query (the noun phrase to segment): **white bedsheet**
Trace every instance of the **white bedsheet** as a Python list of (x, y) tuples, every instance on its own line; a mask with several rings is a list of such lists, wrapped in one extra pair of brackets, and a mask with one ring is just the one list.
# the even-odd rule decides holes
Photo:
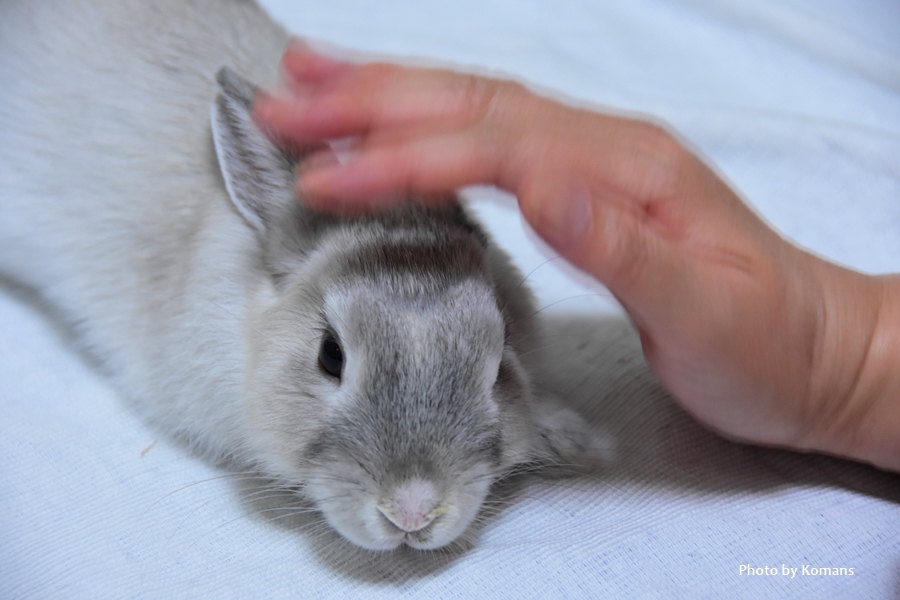
[[(564, 395), (617, 440), (617, 458), (590, 478), (529, 482), (484, 529), (477, 547), (458, 557), (410, 552), (382, 555), (353, 551), (254, 502), (254, 492), (174, 446), (135, 417), (29, 300), (5, 288), (0, 306), (0, 598), (271, 598), (298, 597), (541, 598), (668, 597), (895, 598), (900, 596), (900, 476), (839, 460), (729, 444), (702, 429), (670, 402), (642, 362), (636, 337), (602, 288), (579, 278), (534, 243), (509, 203), (479, 202), (478, 209), (534, 285), (565, 359), (553, 369)], [(596, 0), (456, 0), (452, 2), (337, 0), (321, 2), (263, 1), (276, 17), (300, 34), (358, 50), (500, 70), (583, 101), (656, 115), (676, 127), (784, 234), (830, 259), (870, 272), (900, 271), (900, 5), (894, 0), (705, 0), (608, 2)], [(804, 573), (803, 566), (852, 569), (852, 575), (827, 576)], [(775, 569), (771, 575), (742, 574), (741, 565)], [(477, 198), (495, 194), (477, 188), (468, 193)]]

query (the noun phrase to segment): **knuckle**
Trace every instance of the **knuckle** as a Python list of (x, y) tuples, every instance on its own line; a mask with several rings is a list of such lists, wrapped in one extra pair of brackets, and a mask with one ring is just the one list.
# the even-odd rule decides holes
[(659, 124), (645, 122), (640, 124), (636, 136), (637, 145), (642, 154), (667, 164), (680, 164), (686, 151), (672, 133)]
[(468, 114), (481, 115), (491, 103), (496, 92), (494, 84), (491, 81), (476, 75), (464, 75), (460, 85), (460, 90), (461, 94), (460, 98), (463, 111)]
[(511, 98), (521, 86), (517, 83), (489, 78), (476, 75), (465, 75), (461, 85), (461, 103), (464, 112), (476, 119), (484, 121), (508, 104)]
[(658, 199), (669, 198), (678, 194), (678, 190), (682, 177), (692, 169), (692, 155), (666, 127), (654, 123), (642, 122), (638, 124), (633, 139), (635, 156), (639, 158), (638, 180), (641, 184), (638, 195), (645, 199)]

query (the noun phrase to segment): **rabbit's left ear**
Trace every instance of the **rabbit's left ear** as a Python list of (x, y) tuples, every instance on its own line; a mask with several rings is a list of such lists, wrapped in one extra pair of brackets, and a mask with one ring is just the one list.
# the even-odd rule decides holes
[(217, 73), (216, 79), (220, 92), (212, 108), (211, 120), (214, 141), (220, 167), (229, 196), (237, 210), (258, 234), (265, 234), (275, 216), (281, 213), (286, 203), (293, 202), (294, 161), (275, 147), (257, 127), (251, 117), (252, 106), (258, 89), (226, 66)]

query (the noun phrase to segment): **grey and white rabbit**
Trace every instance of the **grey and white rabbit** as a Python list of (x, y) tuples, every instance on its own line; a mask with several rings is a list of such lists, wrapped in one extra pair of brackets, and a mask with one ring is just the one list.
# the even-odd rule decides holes
[(591, 448), (591, 431), (575, 413), (540, 398), (531, 379), (538, 342), (532, 300), (506, 257), (456, 203), (438, 209), (407, 206), (376, 216), (339, 219), (310, 212), (292, 194), (296, 157), (281, 153), (257, 130), (249, 116), (255, 84), (273, 85), (288, 34), (249, 0), (3, 0), (0, 13), (0, 273), (33, 288), (62, 315), (126, 397), (152, 423), (212, 459), (252, 469), (299, 487), (341, 535), (366, 549), (435, 548), (448, 544), (470, 527), (492, 483), (519, 464), (575, 460)]

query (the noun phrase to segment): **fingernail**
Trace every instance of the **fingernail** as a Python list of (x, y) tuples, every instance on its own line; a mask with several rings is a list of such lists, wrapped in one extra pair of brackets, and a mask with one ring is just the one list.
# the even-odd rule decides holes
[(575, 251), (590, 234), (593, 227), (593, 205), (591, 193), (586, 186), (580, 184), (572, 187), (570, 191), (557, 198), (545, 201), (540, 217), (540, 221), (544, 229), (541, 233), (562, 252)]
[(342, 165), (345, 165), (351, 161), (357, 153), (357, 147), (358, 139), (355, 137), (347, 137), (328, 141), (328, 144), (334, 155), (336, 161)]

